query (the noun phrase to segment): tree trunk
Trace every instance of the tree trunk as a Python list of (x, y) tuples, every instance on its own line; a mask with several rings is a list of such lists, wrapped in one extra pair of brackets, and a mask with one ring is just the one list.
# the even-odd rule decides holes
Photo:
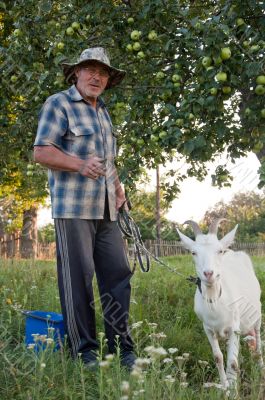
[(23, 225), (21, 235), (21, 246), (20, 253), (22, 258), (35, 258), (37, 254), (37, 208), (32, 206), (29, 210), (25, 210), (23, 214)]
[(161, 229), (161, 220), (160, 201), (160, 179), (159, 166), (157, 166), (156, 171), (156, 236), (158, 245), (157, 248), (157, 255), (159, 258), (161, 251), (160, 253), (160, 249)]

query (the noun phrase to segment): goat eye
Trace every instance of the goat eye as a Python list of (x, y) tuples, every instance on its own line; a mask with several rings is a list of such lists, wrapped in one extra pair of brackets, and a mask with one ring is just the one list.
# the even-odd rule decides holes
[(219, 250), (219, 254), (224, 254), (225, 251), (223, 250)]
[(192, 255), (196, 255), (196, 252), (194, 251), (191, 252)]

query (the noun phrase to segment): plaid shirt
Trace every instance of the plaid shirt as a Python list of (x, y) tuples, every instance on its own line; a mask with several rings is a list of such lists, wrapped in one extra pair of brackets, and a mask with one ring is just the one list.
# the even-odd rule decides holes
[(34, 146), (52, 145), (68, 154), (77, 156), (82, 159), (86, 159), (93, 155), (106, 159), (107, 176), (101, 176), (94, 180), (75, 172), (53, 170), (49, 169), (48, 174), (52, 205), (52, 218), (103, 219), (105, 202), (106, 188), (108, 196), (110, 218), (113, 222), (117, 218), (114, 179), (115, 171), (114, 160), (116, 153), (116, 142), (111, 121), (104, 102), (99, 98), (96, 109), (86, 102), (74, 85), (70, 89), (58, 93), (48, 98), (44, 104), (40, 113), (38, 129)]

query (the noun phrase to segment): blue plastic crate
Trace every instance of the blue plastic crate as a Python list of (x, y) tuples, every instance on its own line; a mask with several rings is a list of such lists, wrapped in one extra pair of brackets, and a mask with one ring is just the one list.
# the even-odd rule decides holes
[[(34, 340), (34, 335), (46, 335), (54, 340), (55, 344), (55, 350), (58, 350), (62, 345), (64, 338), (65, 332), (64, 327), (63, 318), (62, 314), (57, 313), (53, 312), (39, 311), (23, 311), (23, 313), (26, 317), (26, 324), (25, 328), (26, 332), (25, 337), (25, 341), (27, 346), (30, 344), (34, 344), (37, 351), (46, 347), (45, 342), (37, 341), (36, 343)], [(52, 327), (54, 329), (48, 329)]]

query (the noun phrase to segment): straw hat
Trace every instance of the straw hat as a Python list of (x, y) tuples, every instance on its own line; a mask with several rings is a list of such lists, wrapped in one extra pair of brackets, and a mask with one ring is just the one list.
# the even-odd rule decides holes
[(65, 76), (66, 82), (70, 84), (75, 83), (76, 79), (74, 72), (75, 67), (84, 63), (91, 61), (95, 61), (107, 67), (110, 72), (110, 76), (106, 88), (107, 89), (111, 88), (117, 85), (122, 81), (126, 74), (127, 73), (123, 70), (118, 69), (110, 65), (110, 60), (107, 54), (105, 49), (102, 47), (95, 47), (89, 48), (84, 50), (81, 54), (77, 61), (73, 63), (64, 62), (61, 64), (63, 68), (63, 72)]

